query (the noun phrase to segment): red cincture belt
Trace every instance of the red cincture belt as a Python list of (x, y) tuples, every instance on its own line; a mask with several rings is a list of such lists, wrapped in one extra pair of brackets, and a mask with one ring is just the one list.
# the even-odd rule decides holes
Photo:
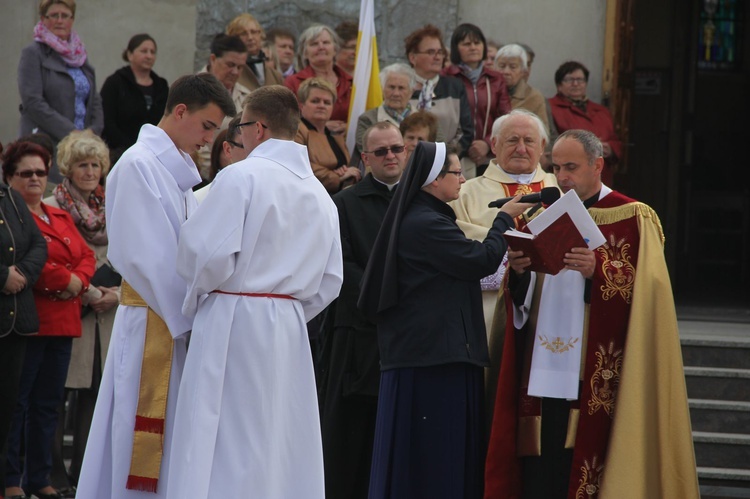
[(212, 293), (241, 296), (256, 297), (262, 297), (283, 299), (296, 300), (293, 296), (284, 294), (264, 293), (258, 293), (236, 292), (232, 292), (220, 290), (214, 290), (210, 293)]

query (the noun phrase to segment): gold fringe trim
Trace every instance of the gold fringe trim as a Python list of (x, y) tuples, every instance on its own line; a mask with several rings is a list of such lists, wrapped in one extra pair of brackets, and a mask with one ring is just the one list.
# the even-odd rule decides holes
[(645, 219), (650, 219), (657, 229), (662, 245), (664, 244), (665, 238), (663, 230), (658, 216), (654, 210), (646, 204), (639, 202), (632, 202), (624, 205), (612, 208), (591, 208), (588, 210), (592, 218), (597, 225), (607, 225), (616, 223), (639, 215)]

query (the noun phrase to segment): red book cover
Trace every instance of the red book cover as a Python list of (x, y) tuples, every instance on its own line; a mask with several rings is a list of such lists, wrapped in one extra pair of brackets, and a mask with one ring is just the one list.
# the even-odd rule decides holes
[(563, 259), (566, 253), (575, 247), (587, 247), (586, 242), (568, 214), (564, 212), (559, 218), (536, 236), (530, 234), (526, 237), (507, 232), (503, 234), (511, 249), (515, 251), (523, 251), (524, 255), (531, 258), (531, 265), (526, 269), (533, 271), (554, 275), (558, 274), (565, 266)]

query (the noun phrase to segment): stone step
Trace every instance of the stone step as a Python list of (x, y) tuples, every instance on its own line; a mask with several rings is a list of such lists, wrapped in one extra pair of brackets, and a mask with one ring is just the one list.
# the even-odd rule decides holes
[(723, 468), (750, 470), (750, 435), (738, 433), (726, 433), (693, 431), (693, 437), (697, 467)]
[(701, 498), (707, 499), (750, 498), (750, 470), (722, 468), (698, 467), (697, 471), (699, 479)]
[(689, 404), (692, 426), (694, 431), (709, 432), (740, 433), (750, 431), (750, 402), (743, 402), (721, 400), (689, 399)]
[(706, 335), (685, 336), (681, 335), (683, 362), (685, 366), (696, 367), (716, 367), (732, 369), (750, 369), (750, 332), (748, 337), (726, 337)]
[[(729, 400), (750, 402), (750, 369), (745, 369), (718, 367), (705, 367), (685, 366), (684, 370), (686, 378), (688, 397), (696, 399)], [(750, 356), (750, 350), (746, 353)]]

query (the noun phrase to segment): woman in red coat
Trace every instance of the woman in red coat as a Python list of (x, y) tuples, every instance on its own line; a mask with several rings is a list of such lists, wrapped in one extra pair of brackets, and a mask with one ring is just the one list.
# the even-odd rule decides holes
[(313, 25), (305, 30), (300, 36), (298, 44), (297, 62), (300, 71), (286, 78), (284, 84), (297, 95), (302, 82), (310, 78), (317, 77), (326, 80), (333, 85), (336, 91), (336, 100), (327, 127), (333, 134), (343, 134), (346, 130), (348, 118), (352, 84), (353, 78), (334, 63), (341, 46), (339, 37), (330, 27), (323, 25)]
[[(511, 103), (505, 81), (500, 72), (484, 63), (487, 51), (487, 42), (480, 28), (472, 24), (466, 23), (458, 26), (452, 35), (450, 53), (452, 65), (442, 70), (442, 75), (455, 77), (464, 83), (474, 125), (474, 137), (466, 155), (480, 170), (476, 175), (480, 175), (493, 156), (490, 149), (490, 142), (493, 122), (499, 117), (511, 111)], [(465, 171), (467, 166), (462, 163)]]
[(555, 81), (557, 88), (557, 95), (549, 100), (553, 120), (559, 134), (572, 129), (582, 129), (595, 133), (602, 143), (605, 165), (602, 174), (602, 181), (612, 188), (614, 174), (622, 153), (622, 143), (616, 135), (612, 118), (607, 107), (590, 101), (587, 96), (587, 86), (589, 71), (583, 64), (575, 61), (567, 61), (560, 66), (555, 73)]
[[(50, 499), (62, 497), (49, 483), (52, 445), (58, 418), (58, 407), (62, 403), (73, 338), (81, 335), (81, 294), (87, 289), (95, 268), (94, 254), (80, 235), (71, 216), (65, 211), (41, 204), (49, 170), (49, 156), (42, 148), (34, 144), (23, 142), (10, 146), (17, 152), (6, 155), (2, 168), (4, 181), (24, 199), (47, 243), (48, 257), (41, 274), (33, 288), (34, 298), (40, 321), (39, 333), (27, 342), (19, 395), (8, 441), (5, 497), (24, 496), (22, 487), (40, 499)], [(20, 456), (21, 440), (25, 434), (26, 457), (22, 467)]]

